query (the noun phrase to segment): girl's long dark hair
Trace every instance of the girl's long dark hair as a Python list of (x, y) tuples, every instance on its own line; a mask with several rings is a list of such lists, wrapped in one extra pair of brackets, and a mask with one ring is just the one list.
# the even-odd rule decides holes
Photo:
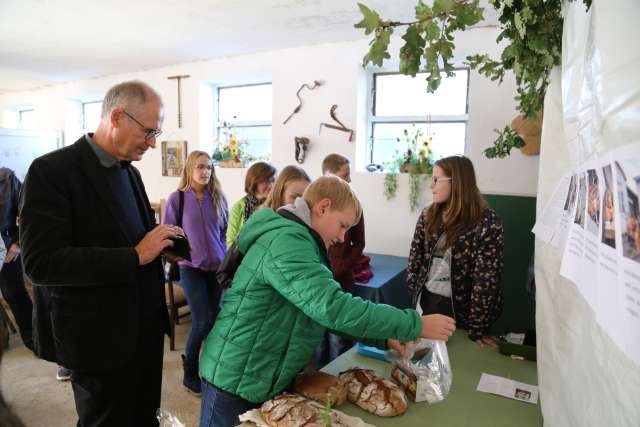
[(466, 156), (452, 156), (438, 160), (434, 165), (441, 168), (445, 175), (450, 178), (451, 192), (449, 199), (444, 203), (434, 203), (424, 212), (426, 223), (426, 239), (434, 239), (442, 229), (446, 234), (445, 248), (451, 247), (459, 236), (473, 228), (477, 225), (486, 206), (486, 202), (478, 189), (473, 164)]

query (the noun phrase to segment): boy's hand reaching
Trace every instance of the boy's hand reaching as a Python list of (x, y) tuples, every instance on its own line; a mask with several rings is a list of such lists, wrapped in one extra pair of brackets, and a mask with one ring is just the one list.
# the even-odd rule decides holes
[(452, 335), (455, 330), (455, 321), (450, 317), (438, 314), (421, 316), (422, 328), (421, 337), (423, 338), (447, 341), (450, 336)]
[(406, 344), (399, 341), (400, 340), (392, 339), (388, 339), (387, 342), (388, 348), (391, 349), (396, 350), (401, 356), (405, 356), (407, 352), (407, 348)]

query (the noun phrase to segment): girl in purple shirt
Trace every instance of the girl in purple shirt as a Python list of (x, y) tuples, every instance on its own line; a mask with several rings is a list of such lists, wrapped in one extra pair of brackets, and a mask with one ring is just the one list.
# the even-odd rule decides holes
[(191, 248), (191, 261), (179, 260), (180, 272), (180, 283), (184, 290), (192, 318), (192, 326), (188, 336), (185, 353), (182, 357), (184, 370), (183, 384), (190, 391), (199, 395), (201, 391), (201, 385), (198, 373), (198, 361), (202, 343), (211, 329), (219, 309), (221, 289), (217, 284), (215, 273), (226, 252), (226, 235), (228, 215), (227, 202), (217, 178), (209, 155), (202, 151), (193, 151), (188, 156), (178, 190), (168, 196), (162, 223), (177, 225), (179, 206), (180, 192), (184, 193), (184, 201), (182, 227), (189, 240)]

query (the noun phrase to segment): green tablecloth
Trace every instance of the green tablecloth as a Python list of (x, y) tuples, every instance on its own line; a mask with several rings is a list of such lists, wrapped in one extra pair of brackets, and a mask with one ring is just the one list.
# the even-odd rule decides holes
[[(497, 349), (492, 347), (479, 347), (461, 332), (457, 332), (449, 341), (447, 346), (453, 374), (453, 382), (450, 394), (444, 401), (431, 405), (426, 402), (411, 403), (406, 413), (398, 417), (384, 418), (373, 415), (348, 402), (338, 408), (347, 414), (360, 417), (367, 422), (379, 427), (392, 426), (414, 426), (427, 427), (431, 426), (474, 427), (490, 426), (495, 427), (514, 427), (539, 426), (543, 425), (539, 403), (535, 405), (476, 391), (476, 387), (483, 372), (530, 384), (537, 385), (537, 371), (535, 362), (514, 360), (509, 357), (498, 353)], [(357, 354), (356, 349), (352, 348), (321, 370), (335, 374), (353, 367), (373, 369), (385, 377), (390, 379), (390, 364), (382, 361)]]

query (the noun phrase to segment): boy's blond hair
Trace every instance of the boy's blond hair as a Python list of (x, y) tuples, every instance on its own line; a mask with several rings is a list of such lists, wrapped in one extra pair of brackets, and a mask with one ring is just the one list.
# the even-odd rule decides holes
[(313, 181), (306, 189), (303, 194), (303, 198), (308, 205), (310, 209), (324, 199), (330, 199), (332, 203), (331, 209), (341, 211), (351, 207), (355, 208), (356, 216), (354, 224), (359, 223), (362, 213), (362, 207), (355, 193), (349, 184), (345, 181), (335, 176), (322, 176)]
[(322, 163), (322, 171), (323, 175), (328, 173), (335, 174), (345, 165), (351, 164), (350, 163), (349, 159), (339, 154), (333, 153), (325, 157)]

